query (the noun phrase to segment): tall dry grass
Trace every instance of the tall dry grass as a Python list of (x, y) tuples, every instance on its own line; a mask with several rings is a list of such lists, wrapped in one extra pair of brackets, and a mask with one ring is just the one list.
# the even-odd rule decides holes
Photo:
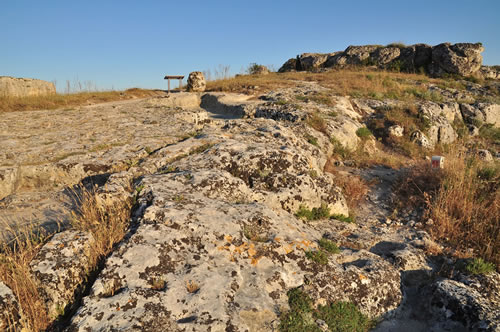
[(118, 199), (110, 197), (101, 197), (95, 191), (84, 189), (77, 194), (79, 206), (73, 216), (72, 223), (72, 227), (79, 230), (90, 233), (93, 238), (89, 254), (89, 262), (90, 260), (89, 272), (98, 267), (104, 257), (108, 256), (112, 251), (115, 245), (122, 240), (126, 233), (130, 223), (130, 215), (132, 204), (132, 199)]
[(422, 74), (401, 73), (375, 70), (359, 67), (353, 67), (344, 69), (332, 70), (317, 73), (305, 72), (270, 73), (266, 75), (240, 75), (233, 78), (216, 80), (207, 83), (207, 91), (255, 92), (264, 93), (280, 87), (291, 87), (296, 85), (298, 81), (318, 82), (322, 86), (330, 89), (333, 94), (380, 99), (386, 98), (411, 101), (420, 99), (441, 101), (439, 95), (428, 91), (426, 84), (431, 83), (443, 86), (450, 83), (443, 79), (430, 78)]
[(498, 162), (483, 162), (472, 156), (457, 156), (451, 155), (446, 158), (445, 169), (431, 172), (429, 162), (422, 163), (412, 169), (398, 189), (398, 194), (402, 199), (402, 204), (418, 206), (423, 206), (427, 209), (425, 217), (433, 220), (433, 224), (428, 226), (430, 234), (436, 239), (442, 241), (455, 250), (457, 254), (479, 257), (500, 266), (500, 166)]
[[(26, 331), (43, 331), (49, 329), (57, 317), (51, 317), (48, 313), (48, 309), (39, 291), (40, 287), (39, 282), (33, 278), (29, 265), (49, 236), (41, 232), (37, 225), (32, 224), (22, 229), (9, 229), (13, 236), (11, 241), (1, 243), (0, 248), (0, 278), (13, 292), (19, 304), (21, 313), (20, 327)], [(111, 253), (115, 245), (123, 239), (129, 226), (131, 206), (131, 199), (123, 199), (101, 198), (94, 190), (74, 190), (78, 207), (73, 214), (72, 227), (91, 234), (93, 239), (88, 252), (89, 260), (87, 271), (89, 275), (101, 265), (104, 258)], [(14, 317), (7, 331), (17, 331), (18, 327), (13, 327)], [(11, 316), (15, 316), (15, 310), (13, 310)]]
[[(32, 223), (16, 230), (6, 225), (11, 240), (7, 242), (2, 242), (0, 246), (0, 280), (11, 289), (15, 296), (19, 305), (21, 313), (21, 318), (20, 325), (27, 331), (41, 331), (46, 329), (50, 323), (46, 306), (38, 290), (39, 288), (38, 282), (33, 277), (29, 265), (32, 260), (36, 255), (46, 239), (47, 235), (40, 233)], [(12, 306), (11, 311), (12, 319), (7, 327), (7, 331), (17, 331), (19, 327), (14, 325), (18, 309)]]
[(60, 94), (41, 96), (19, 97), (0, 97), (0, 113), (18, 111), (41, 110), (41, 109), (45, 110), (70, 107), (114, 101), (145, 97), (157, 95), (162, 93), (161, 91), (147, 90), (134, 88), (123, 91), (111, 91), (89, 92), (83, 92), (68, 94)]

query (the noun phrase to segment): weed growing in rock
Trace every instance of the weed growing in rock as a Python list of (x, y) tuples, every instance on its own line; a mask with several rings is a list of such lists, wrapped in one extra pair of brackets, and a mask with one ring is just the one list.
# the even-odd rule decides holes
[(354, 223), (355, 221), (354, 217), (350, 215), (351, 216), (346, 216), (342, 214), (335, 214), (331, 216), (331, 219), (335, 219), (341, 221), (349, 223)]
[(341, 332), (361, 332), (370, 330), (374, 326), (374, 322), (360, 312), (358, 308), (353, 303), (347, 302), (339, 302), (324, 306), (319, 306), (317, 310), (317, 316), (324, 320), (330, 329), (330, 331)]
[(335, 137), (331, 137), (330, 140), (333, 146), (333, 154), (343, 159), (347, 159), (352, 157), (352, 151), (340, 143)]
[(316, 112), (314, 112), (307, 118), (306, 123), (314, 129), (327, 135), (327, 123), (326, 121), (320, 113)]
[(365, 127), (361, 127), (356, 131), (356, 135), (362, 139), (367, 139), (371, 136), (373, 135), (371, 131), (369, 129)]
[(340, 249), (338, 247), (336, 243), (325, 238), (321, 238), (318, 243), (320, 247), (330, 253), (335, 254), (340, 253)]
[(327, 205), (326, 203), (322, 203), (320, 207), (316, 208), (312, 208), (311, 210), (306, 207), (301, 205), (298, 210), (296, 214), (297, 218), (305, 219), (310, 221), (312, 220), (316, 220), (320, 219), (327, 218), (330, 216), (330, 210)]
[(356, 306), (349, 302), (339, 302), (321, 306), (316, 309), (313, 306), (312, 301), (306, 293), (297, 288), (287, 292), (290, 310), (282, 315), (279, 328), (283, 332), (302, 332), (304, 331), (317, 332), (325, 331), (316, 324), (317, 319), (324, 321), (328, 326), (328, 331), (343, 332), (363, 332), (367, 331), (375, 325), (369, 318), (362, 314)]
[(328, 262), (328, 255), (322, 251), (320, 250), (316, 251), (306, 251), (305, 254), (307, 258), (317, 263), (322, 265), (326, 265)]
[(308, 142), (309, 143), (315, 146), (319, 147), (319, 144), (317, 138), (311, 135), (307, 134), (306, 137), (306, 138)]
[(131, 203), (131, 199), (122, 199), (102, 198), (95, 192), (83, 189), (75, 194), (80, 204), (75, 214), (73, 213), (72, 227), (76, 229), (91, 233), (93, 240), (91, 247), (89, 261), (90, 262), (89, 271), (94, 270), (99, 264), (103, 258), (110, 254), (114, 246), (122, 240), (128, 228), (130, 220)]
[(493, 263), (485, 262), (483, 259), (479, 258), (475, 258), (468, 262), (468, 263), (465, 268), (468, 273), (476, 275), (477, 274), (487, 274), (491, 272), (495, 271), (495, 266)]

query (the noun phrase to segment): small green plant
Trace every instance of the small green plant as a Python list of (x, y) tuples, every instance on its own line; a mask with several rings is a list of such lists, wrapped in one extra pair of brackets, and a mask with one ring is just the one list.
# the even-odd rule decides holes
[(331, 219), (335, 219), (341, 221), (350, 223), (354, 223), (355, 221), (354, 217), (350, 215), (351, 216), (346, 216), (342, 214), (335, 214), (331, 216)]
[(142, 193), (141, 192), (144, 188), (145, 187), (143, 183), (142, 185), (140, 185), (135, 188), (136, 193), (138, 194)]
[(334, 111), (330, 111), (328, 114), (328, 116), (332, 117), (336, 117), (340, 114), (338, 112)]
[(324, 320), (329, 327), (330, 331), (339, 332), (364, 332), (369, 330), (374, 327), (374, 322), (360, 312), (358, 308), (352, 302), (337, 302), (329, 305), (319, 306), (317, 310), (317, 316)]
[(371, 131), (367, 128), (366, 127), (362, 127), (358, 129), (357, 128), (356, 135), (359, 137), (364, 140), (369, 138), (369, 137), (373, 135)]
[(147, 154), (150, 155), (154, 152), (153, 151), (149, 146), (146, 146), (145, 149), (144, 149)]
[(495, 265), (492, 263), (486, 262), (481, 258), (476, 258), (472, 260), (466, 265), (466, 271), (471, 274), (477, 275), (478, 274), (487, 274), (491, 272), (495, 271)]
[(194, 177), (191, 173), (187, 173), (183, 175), (185, 176), (184, 177), (188, 180), (192, 180)]
[(318, 174), (316, 170), (310, 170), (309, 173), (310, 177), (313, 178), (317, 178), (318, 176)]
[(327, 205), (326, 203), (322, 203), (320, 207), (316, 208), (312, 208), (312, 210), (309, 209), (302, 205), (300, 206), (298, 211), (297, 211), (296, 215), (298, 218), (305, 219), (310, 221), (312, 220), (316, 220), (324, 218), (328, 218), (330, 215), (330, 210)]
[(335, 254), (340, 253), (340, 249), (338, 247), (336, 243), (325, 238), (321, 238), (318, 243), (320, 247), (330, 253)]
[(308, 142), (309, 143), (315, 146), (319, 147), (318, 139), (315, 137), (311, 135), (307, 134), (306, 137), (306, 138)]
[(329, 326), (329, 331), (340, 332), (365, 332), (374, 327), (374, 322), (360, 312), (358, 308), (353, 303), (347, 302), (338, 302), (325, 305), (314, 309), (312, 300), (306, 293), (296, 287), (287, 292), (290, 310), (282, 315), (279, 328), (281, 332), (321, 332), (322, 330), (316, 323), (317, 319), (322, 320)]
[(338, 141), (335, 137), (331, 137), (330, 140), (333, 146), (333, 153), (338, 156), (339, 156), (343, 159), (346, 159), (351, 157), (352, 155), (352, 151), (347, 148)]
[(317, 263), (322, 265), (326, 265), (328, 262), (328, 258), (327, 254), (320, 250), (316, 251), (306, 251), (305, 254), (307, 258)]

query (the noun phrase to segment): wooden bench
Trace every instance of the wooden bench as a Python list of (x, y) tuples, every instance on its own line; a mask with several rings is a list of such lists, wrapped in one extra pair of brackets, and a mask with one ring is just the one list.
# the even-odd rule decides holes
[(167, 75), (163, 78), (168, 80), (168, 93), (170, 93), (170, 79), (178, 79), (179, 81), (179, 90), (182, 89), (182, 81), (184, 77), (185, 76), (177, 75)]

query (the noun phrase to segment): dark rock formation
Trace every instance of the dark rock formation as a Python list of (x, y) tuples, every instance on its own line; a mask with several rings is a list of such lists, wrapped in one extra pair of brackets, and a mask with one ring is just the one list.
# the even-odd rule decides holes
[(322, 68), (340, 67), (348, 65), (354, 65), (375, 66), (379, 68), (398, 71), (415, 72), (426, 72), (434, 76), (441, 76), (447, 74), (452, 74), (464, 76), (477, 76), (495, 78), (499, 77), (497, 68), (482, 66), (482, 58), (481, 53), (484, 49), (481, 43), (459, 43), (455, 44), (443, 43), (433, 47), (425, 44), (417, 44), (408, 46), (393, 44), (384, 47), (379, 45), (349, 46), (344, 52), (326, 53), (305, 53), (289, 60), (280, 68), (278, 72), (297, 71), (313, 71)]

